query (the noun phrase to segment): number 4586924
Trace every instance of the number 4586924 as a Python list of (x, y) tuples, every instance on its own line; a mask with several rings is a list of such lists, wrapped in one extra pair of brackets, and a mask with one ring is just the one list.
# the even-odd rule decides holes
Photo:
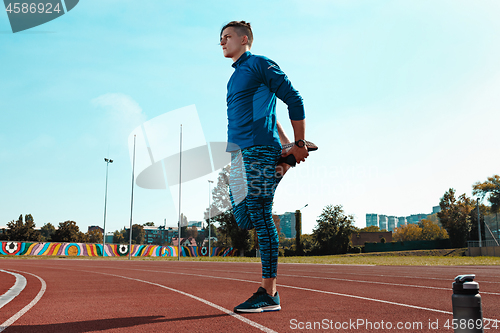
[(55, 7), (50, 3), (42, 4), (44, 3), (9, 3), (5, 10), (9, 13), (14, 13), (16, 14), (21, 13), (25, 14), (30, 13), (34, 14), (35, 13), (44, 13), (51, 14), (54, 12), (60, 13), (61, 10), (58, 2)]
[(449, 319), (444, 323), (444, 328), (451, 329), (480, 329), (482, 328), (486, 330), (489, 329), (498, 329), (500, 325), (497, 320), (483, 319), (485, 320), (479, 319), (476, 320), (472, 319), (457, 319), (449, 320)]

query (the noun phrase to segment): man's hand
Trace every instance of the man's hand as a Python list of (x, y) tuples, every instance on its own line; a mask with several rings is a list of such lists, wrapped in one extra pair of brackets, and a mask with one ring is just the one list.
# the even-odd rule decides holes
[(297, 163), (304, 162), (307, 157), (308, 157), (309, 153), (306, 147), (299, 147), (295, 144), (293, 147), (286, 152), (285, 151), (282, 153), (282, 157), (285, 157), (291, 154), (295, 157)]

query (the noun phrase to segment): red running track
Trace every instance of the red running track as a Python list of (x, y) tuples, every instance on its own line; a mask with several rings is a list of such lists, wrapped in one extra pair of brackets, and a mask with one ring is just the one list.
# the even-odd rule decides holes
[[(442, 266), (365, 266), (343, 265), (279, 264), (278, 286), (283, 310), (277, 312), (237, 315), (232, 312), (233, 307), (246, 299), (257, 290), (260, 279), (260, 263), (94, 260), (67, 260), (5, 259), (0, 262), (0, 295), (4, 294), (15, 282), (16, 278), (7, 272), (20, 274), (26, 278), (27, 284), (17, 297), (2, 307), (0, 298), (0, 332), (162, 332), (374, 332), (454, 332), (443, 326), (452, 319), (451, 288), (454, 277), (460, 274), (474, 273), (480, 286), (484, 318), (500, 319), (500, 268), (493, 266), (446, 267)], [(500, 331), (490, 323), (490, 332)]]

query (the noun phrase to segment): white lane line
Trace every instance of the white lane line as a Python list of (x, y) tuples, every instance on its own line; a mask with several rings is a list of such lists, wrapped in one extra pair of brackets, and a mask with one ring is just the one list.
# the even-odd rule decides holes
[[(280, 276), (284, 276), (300, 278), (321, 279), (328, 280), (332, 280), (350, 282), (364, 283), (373, 284), (377, 284), (393, 286), (410, 287), (415, 288), (419, 288), (439, 290), (449, 291), (453, 288), (447, 288), (417, 285), (402, 284), (376, 281), (368, 281), (358, 280), (346, 279), (326, 277), (306, 276), (292, 275), (284, 274), (280, 274)], [(500, 295), (500, 293), (482, 292), (480, 294)]]
[[(354, 298), (399, 306), (434, 312), (442, 313), (447, 314), (453, 314), (453, 312), (445, 311), (437, 309), (415, 306), (415, 305), (400, 303), (377, 299), (353, 295), (332, 292), (314, 289), (291, 286), (278, 284), (277, 286), (288, 288), (321, 293), (345, 297)], [(190, 273), (185, 273), (165, 271), (150, 270), (129, 268), (113, 267), (109, 267), (107, 268), (132, 270), (144, 272), (149, 272), (193, 276), (204, 278), (210, 278), (234, 281), (253, 283), (260, 284), (260, 281), (255, 281), (231, 278), (215, 276), (194, 274)], [(500, 321), (497, 319), (483, 318), (484, 320), (488, 320), (498, 322)], [(102, 268), (97, 266), (92, 266), (95, 268)], [(112, 275), (105, 273), (101, 273), (99, 274)], [(175, 292), (180, 292), (174, 289), (173, 289)], [(171, 288), (161, 286), (168, 289)], [(192, 296), (188, 294), (190, 297)]]
[(1, 308), (7, 304), (20, 294), (22, 290), (26, 287), (27, 282), (25, 277), (19, 274), (7, 271), (0, 269), (0, 272), (2, 272), (15, 276), (16, 280), (14, 286), (10, 288), (7, 292), (0, 296), (0, 308)]
[[(453, 282), (453, 277), (451, 280), (449, 279), (431, 277), (417, 276), (416, 275), (412, 276), (399, 276), (395, 275), (373, 274), (365, 274), (365, 273), (362, 275), (367, 276), (381, 277), (400, 278), (416, 279), (421, 280), (436, 280), (440, 281)], [(481, 283), (490, 283), (499, 284), (500, 282), (494, 281), (475, 280), (476, 282)], [(347, 275), (354, 275), (359, 276), (359, 273), (342, 272), (342, 274)], [(338, 274), (338, 272), (328, 271), (320, 272), (322, 273), (327, 274), (331, 273), (336, 274)], [(296, 270), (296, 272), (310, 272), (310, 270)], [(452, 276), (455, 276), (459, 274), (456, 274)]]
[[(338, 296), (353, 298), (371, 301), (393, 305), (434, 312), (453, 315), (453, 312), (445, 311), (442, 310), (423, 307), (413, 305), (371, 298), (353, 295), (339, 293), (320, 290), (300, 287), (278, 284), (276, 285), (282, 287), (301, 290), (333, 295)], [(205, 278), (210, 278), (227, 280), (243, 282), (256, 283), (260, 284), (260, 281), (254, 281), (239, 279), (223, 277), (205, 275), (201, 275), (189, 273), (185, 273), (162, 271), (149, 270), (126, 268), (114, 268), (117, 269), (121, 269), (134, 270), (144, 272), (152, 272), (169, 274), (173, 274), (193, 276)], [(483, 318), (484, 320), (497, 321), (499, 320), (495, 319)], [(106, 274), (105, 272), (100, 274)]]
[(46, 284), (44, 280), (38, 276), (34, 274), (17, 270), (12, 270), (20, 273), (27, 274), (31, 275), (39, 279), (42, 285), (40, 290), (36, 296), (31, 302), (18, 312), (10, 318), (0, 325), (0, 332), (4, 331), (7, 328), (20, 318), (23, 315), (33, 307), (42, 297), (46, 290)]
[[(405, 287), (418, 288), (440, 290), (448, 291), (453, 290), (450, 288), (446, 288), (429, 286), (419, 285), (402, 284), (385, 282), (377, 281), (372, 281), (358, 280), (337, 278), (313, 276), (295, 275), (279, 273), (279, 276), (284, 276), (298, 278), (304, 278), (330, 280), (359, 283), (377, 284), (393, 286)], [(234, 273), (234, 271), (224, 270), (208, 270), (213, 272), (213, 271), (230, 273)], [(495, 295), (500, 296), (500, 293), (485, 292), (481, 292), (481, 294)], [(207, 271), (208, 269), (203, 269), (189, 268), (189, 270)], [(247, 272), (239, 271), (236, 273), (253, 274), (256, 272)]]
[(122, 278), (130, 280), (144, 283), (160, 287), (183, 295), (194, 299), (214, 308), (227, 314), (239, 320), (264, 332), (269, 333), (277, 333), (277, 332), (267, 327), (250, 320), (246, 318), (220, 306), (216, 304), (191, 294), (156, 283), (129, 277), (112, 274), (92, 271), (83, 271), (93, 273), (99, 274)]

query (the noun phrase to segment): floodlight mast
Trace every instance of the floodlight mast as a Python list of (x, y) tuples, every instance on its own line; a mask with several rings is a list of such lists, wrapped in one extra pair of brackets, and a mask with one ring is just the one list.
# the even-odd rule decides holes
[(209, 237), (209, 245), (208, 249), (209, 253), (209, 257), (211, 257), (211, 225), (210, 221), (211, 219), (211, 184), (214, 182), (210, 180), (208, 180), (209, 184), (209, 202), (208, 215), (208, 219)]
[(132, 180), (131, 200), (131, 207), (130, 220), (129, 239), (129, 260), (131, 260), (131, 256), (132, 248), (131, 250), (132, 244), (132, 227), (133, 207), (133, 198), (135, 175), (135, 157), (136, 139), (136, 135), (134, 135), (134, 141), (133, 160)]
[(480, 216), (479, 203), (480, 199), (478, 197), (477, 200), (477, 212), (478, 226), (479, 244), (480, 249), (482, 246), (482, 237), (481, 233)]
[(103, 246), (102, 255), (104, 258), (105, 254), (105, 245), (106, 225), (107, 205), (107, 198), (108, 178), (108, 169), (109, 163), (113, 163), (113, 160), (108, 158), (104, 158), (104, 160), (106, 163), (106, 176), (105, 195), (104, 215), (103, 230)]
[(180, 252), (181, 232), (181, 220), (182, 216), (181, 211), (181, 186), (182, 172), (181, 174), (182, 168), (182, 123), (180, 126), (180, 140), (179, 161), (179, 210), (178, 231), (178, 261), (180, 261)]

